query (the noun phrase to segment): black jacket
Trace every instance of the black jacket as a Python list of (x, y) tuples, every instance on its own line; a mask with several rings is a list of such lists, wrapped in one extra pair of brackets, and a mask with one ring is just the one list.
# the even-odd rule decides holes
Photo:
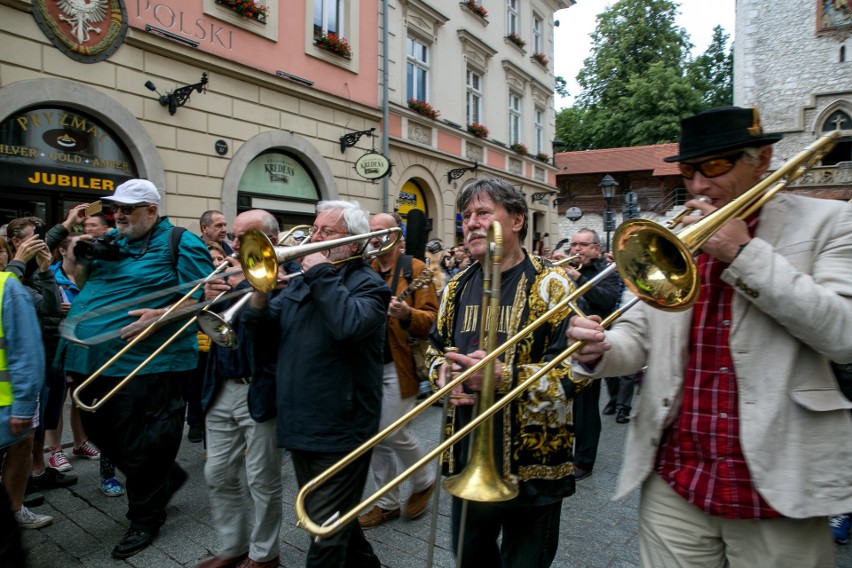
[(259, 335), (280, 331), (276, 384), (278, 445), (290, 449), (318, 452), (344, 452), (352, 450), (378, 431), (381, 409), (384, 341), (390, 290), (382, 278), (361, 260), (347, 262), (339, 271), (327, 264), (313, 267), (271, 300), (268, 311), (263, 312), (249, 311), (247, 322), (256, 326), (255, 333)]

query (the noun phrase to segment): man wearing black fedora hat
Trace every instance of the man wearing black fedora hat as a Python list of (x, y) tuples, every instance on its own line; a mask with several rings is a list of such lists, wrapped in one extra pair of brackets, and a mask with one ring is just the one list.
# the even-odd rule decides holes
[[(617, 498), (642, 485), (639, 513), (641, 561), (643, 566), (820, 567), (835, 565), (827, 516), (852, 510), (852, 452), (850, 403), (840, 391), (828, 363), (852, 361), (852, 207), (840, 202), (783, 193), (744, 220), (730, 219), (704, 244), (696, 262), (701, 280), (699, 298), (691, 309), (679, 312), (661, 311), (641, 303), (605, 332), (597, 318), (573, 318), (567, 335), (589, 342), (573, 356), (575, 376), (605, 377), (630, 374), (647, 365), (643, 388), (629, 432)], [(692, 199), (685, 204), (706, 215), (731, 202), (757, 183), (769, 168), (773, 144), (782, 136), (763, 132), (756, 109), (723, 107), (683, 119), (679, 154), (665, 160), (678, 163)], [(685, 217), (685, 224), (697, 221), (698, 215)]]

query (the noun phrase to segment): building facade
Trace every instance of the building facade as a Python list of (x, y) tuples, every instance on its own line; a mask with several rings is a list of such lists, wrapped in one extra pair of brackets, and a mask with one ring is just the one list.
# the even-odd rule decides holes
[(836, 128), (841, 131), (840, 141), (832, 152), (824, 157), (821, 165), (790, 186), (792, 190), (822, 197), (847, 200), (852, 198), (852, 5), (834, 0), (741, 0), (737, 3), (734, 51), (734, 101), (738, 106), (755, 106), (759, 109), (765, 131), (784, 133), (784, 138), (775, 145), (772, 168), (776, 169), (821, 135)]
[[(126, 178), (146, 177), (163, 191), (162, 210), (178, 223), (197, 230), (197, 218), (207, 209), (221, 209), (230, 220), (240, 211), (259, 207), (275, 213), (283, 228), (310, 221), (318, 199), (355, 198), (371, 211), (421, 209), (425, 214), (430, 238), (456, 239), (455, 193), (466, 178), (487, 175), (503, 176), (526, 193), (533, 213), (533, 230), (546, 232), (558, 222), (547, 198), (555, 192), (555, 173), (549, 150), (553, 136), (553, 13), (574, 3), (569, 0), (513, 0), (486, 2), (395, 0), (266, 0), (249, 9), (229, 0), (105, 0), (89, 3), (93, 9), (63, 12), (63, 4), (41, 0), (1, 0), (0, 9), (0, 139), (0, 223), (24, 214), (37, 214), (52, 223), (61, 220), (73, 205), (107, 195)], [(382, 158), (390, 164), (389, 174), (383, 178)]]

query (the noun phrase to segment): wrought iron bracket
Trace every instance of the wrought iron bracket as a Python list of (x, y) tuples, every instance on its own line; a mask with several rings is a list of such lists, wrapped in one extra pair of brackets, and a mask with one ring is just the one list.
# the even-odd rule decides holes
[(375, 130), (375, 128), (371, 128), (367, 130), (355, 132), (351, 132), (344, 135), (339, 139), (341, 153), (345, 153), (346, 148), (355, 146), (362, 136), (367, 135), (372, 137)]
[(462, 177), (465, 173), (470, 171), (474, 171), (478, 169), (478, 162), (474, 162), (473, 166), (466, 167), (453, 169), (448, 172), (448, 183), (453, 183), (451, 182)]

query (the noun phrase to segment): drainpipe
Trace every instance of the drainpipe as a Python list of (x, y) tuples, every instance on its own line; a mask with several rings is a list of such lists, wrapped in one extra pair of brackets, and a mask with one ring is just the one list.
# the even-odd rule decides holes
[[(382, 143), (382, 153), (389, 161), (389, 144), (387, 131), (389, 118), (389, 105), (388, 96), (389, 92), (388, 79), (389, 74), (388, 69), (388, 0), (382, 0), (382, 116), (383, 124), (381, 145)], [(385, 176), (382, 180), (382, 189), (383, 195), (382, 208), (382, 212), (389, 212), (389, 180), (390, 176)]]

